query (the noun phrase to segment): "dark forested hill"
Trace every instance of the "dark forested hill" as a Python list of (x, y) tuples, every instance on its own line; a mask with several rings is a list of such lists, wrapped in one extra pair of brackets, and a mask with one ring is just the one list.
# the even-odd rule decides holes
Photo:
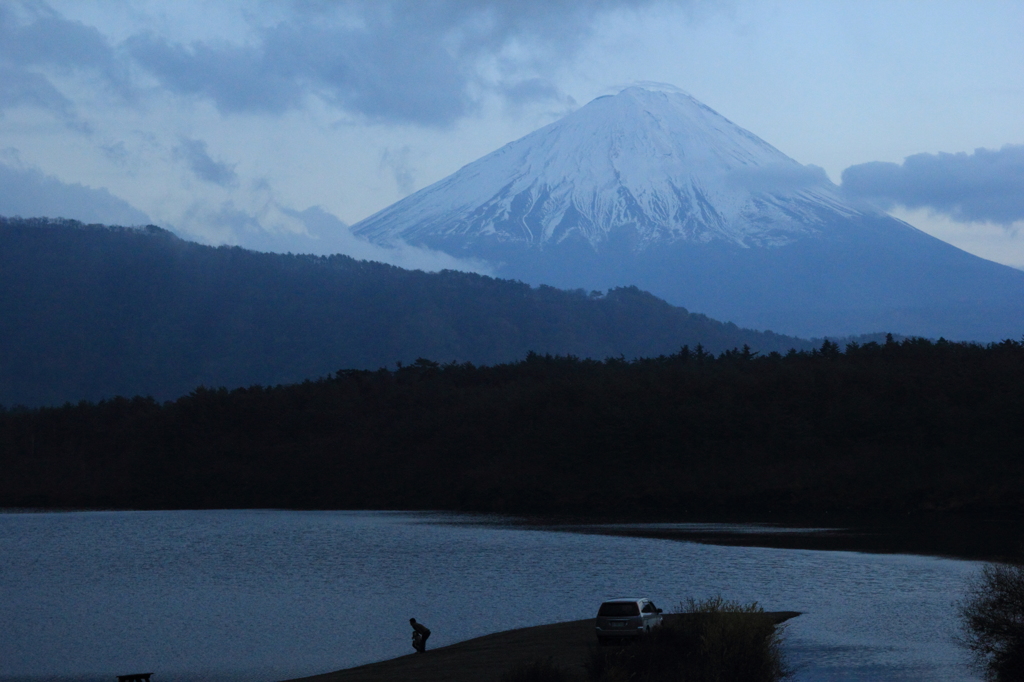
[(716, 357), (688, 349), (654, 359), (593, 361), (534, 355), (515, 363), (486, 367), (417, 361), (398, 370), (350, 371), (290, 386), (202, 390), (164, 404), (141, 398), (31, 410), (0, 410), (0, 506), (149, 508), (255, 507), (432, 509), (679, 517), (710, 512), (763, 513), (872, 512), (894, 517), (923, 510), (972, 511), (1022, 518), (1024, 498), (1024, 345), (1013, 340), (985, 347), (914, 339), (848, 346), (845, 353), (829, 341), (813, 352), (762, 355), (732, 350)]
[(323, 257), (258, 253), (237, 248), (215, 248), (184, 241), (159, 228), (115, 228), (61, 220), (0, 218), (0, 404), (50, 405), (124, 395), (150, 395), (164, 401), (201, 386), (273, 385), (323, 376), (339, 369), (374, 369), (423, 356), (446, 362), (497, 363), (523, 358), (528, 351), (597, 358), (653, 356), (700, 344), (713, 353), (745, 345), (762, 352), (811, 347), (800, 339), (741, 329), (671, 305), (635, 288), (620, 288), (604, 293), (560, 290), (453, 271), (431, 274), (339, 256)]

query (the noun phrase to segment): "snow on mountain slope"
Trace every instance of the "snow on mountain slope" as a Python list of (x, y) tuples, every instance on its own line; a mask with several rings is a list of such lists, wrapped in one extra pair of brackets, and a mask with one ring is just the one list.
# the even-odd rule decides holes
[(642, 250), (655, 243), (683, 240), (705, 242), (720, 239), (743, 246), (780, 245), (816, 231), (829, 215), (851, 216), (858, 212), (842, 202), (822, 170), (802, 165), (683, 92), (674, 89), (633, 86), (613, 96), (600, 97), (570, 115), (509, 144), (355, 225), (353, 231), (380, 244), (398, 240), (433, 246), (479, 240), (539, 247), (578, 237), (598, 249), (613, 230), (634, 229), (633, 249)]

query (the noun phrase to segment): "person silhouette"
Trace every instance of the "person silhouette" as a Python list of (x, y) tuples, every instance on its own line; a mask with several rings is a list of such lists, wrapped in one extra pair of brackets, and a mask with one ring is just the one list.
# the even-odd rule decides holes
[(432, 632), (425, 626), (417, 622), (415, 618), (410, 618), (410, 623), (413, 629), (412, 640), (413, 647), (417, 652), (421, 653), (425, 652), (426, 642)]

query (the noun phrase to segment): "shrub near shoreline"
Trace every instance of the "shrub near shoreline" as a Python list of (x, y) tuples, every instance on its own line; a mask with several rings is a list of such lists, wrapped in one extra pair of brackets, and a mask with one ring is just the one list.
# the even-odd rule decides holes
[(1024, 565), (1019, 559), (1015, 564), (990, 563), (984, 566), (980, 574), (969, 584), (965, 599), (957, 604), (963, 630), (957, 641), (972, 653), (978, 666), (985, 672), (987, 679), (997, 682), (1024, 680)]
[[(594, 646), (585, 665), (589, 682), (625, 682), (631, 680), (650, 682), (729, 682), (739, 680), (746, 682), (776, 682), (791, 676), (781, 654), (782, 631), (756, 602), (747, 605), (725, 600), (720, 596), (701, 601), (688, 599), (676, 611), (684, 616), (655, 629), (634, 643), (623, 646)], [(502, 682), (569, 682), (573, 676), (547, 659), (515, 668), (503, 675)]]

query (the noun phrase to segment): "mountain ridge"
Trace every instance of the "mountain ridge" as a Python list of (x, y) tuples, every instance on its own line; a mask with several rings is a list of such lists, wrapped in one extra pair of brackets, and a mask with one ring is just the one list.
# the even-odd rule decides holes
[(599, 292), (569, 291), (453, 271), (426, 273), (340, 256), (326, 257), (259, 253), (235, 247), (209, 247), (185, 241), (158, 227), (129, 228), (92, 226), (62, 219), (0, 219), (0, 404), (48, 405), (138, 394), (169, 400), (203, 386), (275, 385), (312, 379), (342, 369), (375, 369), (423, 357), (442, 362), (500, 363), (520, 360), (529, 352), (597, 358), (655, 356), (698, 344), (715, 353), (745, 345), (762, 352), (812, 348), (813, 341), (739, 328), (669, 304), (633, 287)]

